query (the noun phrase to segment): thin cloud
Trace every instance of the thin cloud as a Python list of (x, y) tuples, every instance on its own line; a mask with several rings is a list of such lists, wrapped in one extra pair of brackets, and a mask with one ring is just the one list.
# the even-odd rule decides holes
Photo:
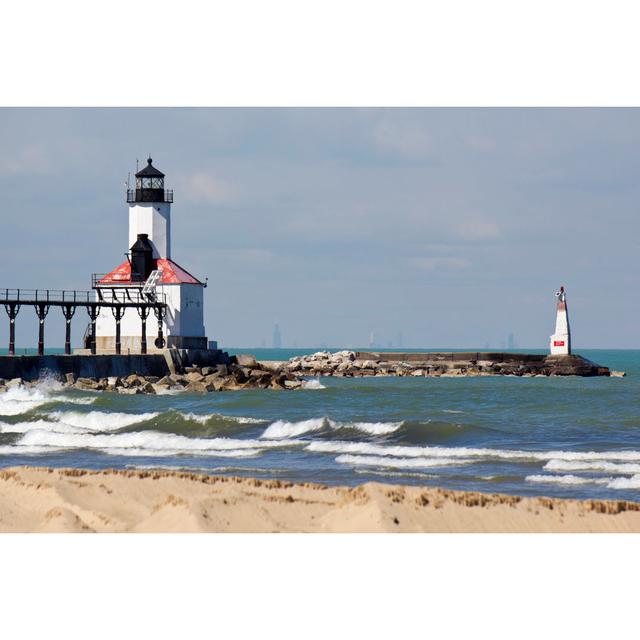
[(235, 189), (227, 182), (211, 174), (202, 172), (198, 172), (186, 178), (181, 179), (178, 183), (180, 190), (184, 193), (187, 200), (195, 204), (228, 204), (234, 201), (236, 194)]
[(53, 173), (54, 164), (46, 150), (41, 144), (29, 144), (16, 150), (9, 147), (4, 148), (5, 157), (0, 157), (0, 174), (10, 175), (14, 177), (26, 175), (45, 175)]
[(469, 268), (473, 265), (467, 258), (451, 256), (445, 257), (429, 256), (431, 257), (415, 257), (408, 259), (408, 263), (413, 267), (428, 271), (455, 271)]

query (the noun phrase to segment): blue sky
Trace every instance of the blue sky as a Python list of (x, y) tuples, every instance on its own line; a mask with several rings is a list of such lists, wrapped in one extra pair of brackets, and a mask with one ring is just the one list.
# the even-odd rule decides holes
[[(175, 192), (173, 211), (173, 258), (209, 284), (205, 296), (207, 333), (226, 347), (270, 344), (273, 325), (279, 322), (285, 346), (364, 346), (372, 331), (378, 344), (394, 344), (402, 331), (404, 347), (500, 347), (512, 331), (519, 346), (545, 348), (554, 325), (554, 292), (562, 283), (566, 286), (575, 347), (640, 347), (636, 265), (639, 246), (640, 109), (441, 109), (11, 109), (0, 109), (0, 184), (3, 194), (2, 287), (89, 288), (91, 272), (106, 272), (120, 263), (127, 248), (127, 210), (124, 189), (127, 174), (150, 153)], [(28, 308), (18, 317), (18, 344), (32, 347), (36, 341), (35, 314)], [(54, 308), (47, 322), (49, 344), (62, 344), (62, 325)], [(82, 311), (73, 325), (77, 343), (87, 322)], [(0, 345), (7, 342), (8, 322), (0, 321)]]

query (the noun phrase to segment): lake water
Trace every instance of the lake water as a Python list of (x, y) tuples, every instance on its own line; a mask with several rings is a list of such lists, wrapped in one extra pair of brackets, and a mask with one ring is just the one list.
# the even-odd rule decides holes
[[(306, 389), (293, 391), (252, 390), (201, 395), (186, 394), (133, 396), (64, 390), (51, 381), (32, 389), (16, 388), (0, 394), (0, 466), (27, 465), (93, 468), (162, 468), (351, 485), (369, 481), (428, 485), (511, 494), (640, 500), (640, 351), (584, 351), (580, 354), (612, 369), (627, 371), (626, 378), (557, 378), (482, 377), (468, 378), (325, 378), (310, 381)], [(281, 359), (304, 351), (253, 349), (261, 359)]]

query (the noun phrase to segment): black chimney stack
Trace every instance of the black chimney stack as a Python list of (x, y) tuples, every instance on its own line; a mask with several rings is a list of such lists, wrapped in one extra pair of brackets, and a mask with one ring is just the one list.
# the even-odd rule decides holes
[(131, 282), (143, 282), (147, 280), (151, 272), (154, 268), (153, 249), (151, 244), (148, 238), (148, 234), (138, 234), (137, 240), (130, 249), (131, 277)]

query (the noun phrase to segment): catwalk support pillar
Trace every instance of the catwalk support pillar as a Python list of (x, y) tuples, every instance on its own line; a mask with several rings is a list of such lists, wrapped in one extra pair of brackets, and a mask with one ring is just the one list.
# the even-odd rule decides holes
[(9, 346), (8, 355), (15, 355), (15, 321), (20, 308), (20, 306), (18, 303), (10, 302), (4, 306), (9, 317)]
[(75, 313), (76, 308), (73, 304), (69, 304), (62, 307), (62, 311), (65, 319), (65, 355), (71, 355), (71, 321)]
[(155, 346), (159, 349), (163, 349), (165, 345), (165, 340), (163, 334), (163, 321), (166, 311), (166, 307), (154, 307), (154, 312), (157, 318), (158, 322), (158, 335), (155, 341)]
[(35, 305), (36, 312), (39, 322), (38, 354), (39, 355), (44, 355), (44, 331), (45, 319), (49, 311), (49, 307), (46, 303), (40, 302)]
[(149, 307), (137, 307), (137, 311), (141, 319), (141, 353), (146, 355), (147, 351), (147, 343), (146, 324), (147, 318), (149, 314)]
[(117, 355), (121, 354), (121, 320), (124, 314), (125, 310), (122, 306), (116, 306), (111, 308), (112, 313), (115, 319), (116, 324), (115, 343), (115, 349)]
[(100, 306), (88, 306), (87, 311), (89, 315), (91, 323), (90, 336), (90, 348), (91, 354), (96, 355), (96, 320), (99, 314), (100, 310)]

